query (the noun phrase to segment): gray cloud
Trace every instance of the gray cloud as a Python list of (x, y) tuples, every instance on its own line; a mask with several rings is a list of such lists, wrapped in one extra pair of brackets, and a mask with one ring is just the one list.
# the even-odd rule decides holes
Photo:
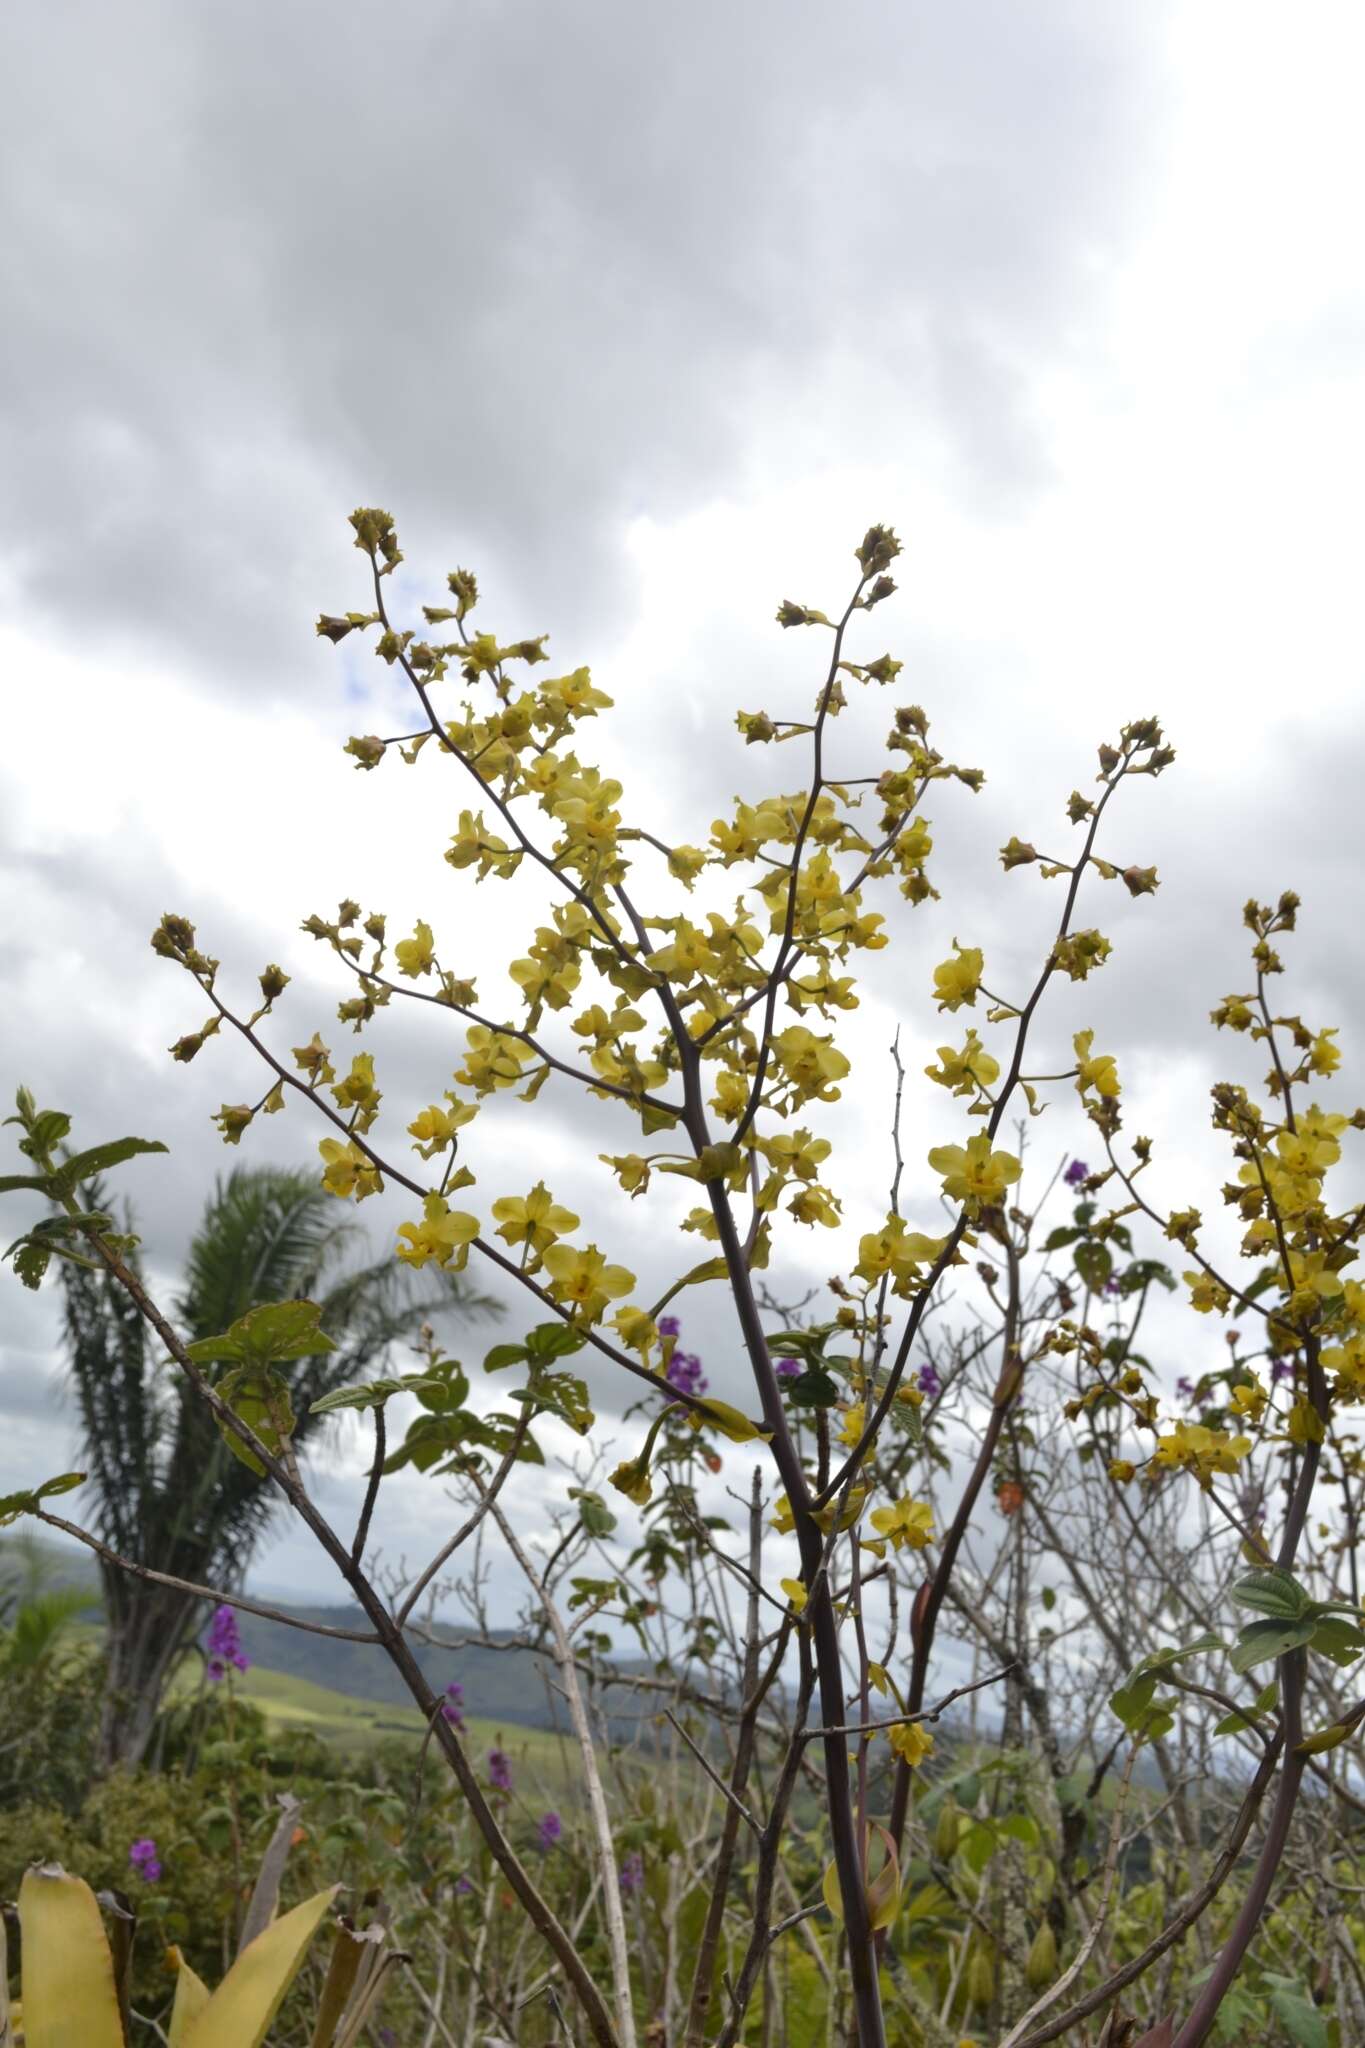
[[(892, 517), (912, 535), (902, 599), (866, 629), (901, 655), (945, 750), (988, 770), (984, 795), (934, 793), (942, 903), (901, 919), (902, 944), (870, 962), (853, 1086), (828, 1126), (862, 1200), (885, 1181), (884, 1047), (897, 1018), (919, 1065), (964, 1023), (932, 1015), (928, 975), (956, 932), (1018, 988), (1045, 949), (1056, 899), (1029, 873), (1001, 879), (994, 851), (1013, 831), (1065, 852), (1064, 799), (1121, 717), (1160, 708), (1182, 755), (1169, 780), (1124, 802), (1112, 849), (1163, 871), (1155, 904), (1099, 888), (1085, 916), (1116, 939), (1114, 969), (1050, 1005), (1038, 1037), (1054, 1050), (1086, 1022), (1121, 1056), (1134, 1128), (1204, 1126), (1208, 1080), (1248, 1062), (1204, 1031), (1208, 1005), (1243, 979), (1242, 898), (1296, 885), (1307, 901), (1290, 1002), (1322, 1022), (1360, 1015), (1357, 657), (1334, 631), (1345, 557), (1297, 454), (1321, 446), (1321, 481), (1354, 472), (1311, 411), (1276, 440), (1287, 391), (1318, 394), (1341, 437), (1361, 303), (1338, 277), (1285, 328), (1266, 316), (1226, 375), (1197, 357), (1183, 420), (1184, 374), (1147, 396), (1148, 356), (1113, 367), (1145, 309), (1113, 310), (1150, 222), (1175, 112), (1164, 5), (1128, 18), (1072, 0), (902, 6), (504, 7), (403, 0), (376, 18), (306, 0), (215, 9), (65, 0), (15, 22), (0, 180), (11, 285), (0, 399), (1, 613), (48, 656), (38, 681), (18, 674), (0, 839), (7, 972), (0, 1083), (24, 1077), (94, 1137), (136, 1128), (174, 1149), (128, 1172), (156, 1274), (169, 1277), (223, 1153), (208, 1113), (256, 1090), (253, 1063), (219, 1043), (186, 1074), (163, 1048), (199, 1020), (197, 1000), (145, 946), (164, 908), (191, 913), (239, 986), (273, 955), (296, 973), (282, 1044), (327, 1025), (337, 993), (291, 928), (347, 888), (398, 913), (410, 859), (426, 888), (455, 799), (444, 776), (395, 785), (333, 761), (284, 773), (280, 755), (395, 716), (389, 672), (313, 642), (313, 614), (364, 601), (344, 514), (358, 500), (391, 504), (406, 544), (405, 603), (469, 560), (495, 595), (490, 622), (596, 659), (621, 711), (591, 736), (661, 831), (698, 839), (733, 791), (798, 785), (804, 766), (737, 744), (732, 700), (789, 712), (814, 690), (807, 650), (770, 623), (780, 594), (831, 604), (867, 518)], [(659, 1210), (602, 1200), (600, 1107), (552, 1087), (525, 1124), (490, 1115), (500, 1168), (542, 1172), (649, 1281), (682, 1263)], [(55, 1304), (0, 1291), (6, 1452), (17, 1480), (65, 1463), (68, 1429), (49, 1370)], [(422, 914), (444, 914), (479, 972), (522, 904), (465, 898), (439, 866)], [(730, 540), (659, 600), (634, 521), (675, 557), (719, 506)], [(741, 1393), (740, 1360), (721, 1302), (696, 1296), (686, 1321), (719, 1390)], [(1263, 478), (1227, 479), (1218, 450), (1264, 437), (1291, 484), (1219, 542)], [(447, 1057), (417, 1028), (382, 1040), (390, 1100), (424, 1090)], [(912, 1180), (931, 1203), (923, 1149), (950, 1134), (952, 1110), (926, 1083), (913, 1099)], [(252, 1132), (252, 1158), (309, 1159), (319, 1132), (289, 1115)], [(773, 1281), (793, 1293), (834, 1263), (824, 1236), (791, 1237)], [(839, 736), (859, 768), (879, 762), (886, 703), (853, 705)], [(1315, 670), (1248, 681), (1263, 639), (1292, 651), (1302, 623)], [(1112, 475), (1082, 459), (1132, 409), (1159, 449), (1119, 442)], [(1035, 1132), (1039, 1158), (1072, 1148), (1086, 1128), (1064, 1103)], [(1211, 1153), (1201, 1134), (1171, 1160), (1170, 1197)], [(856, 479), (857, 510), (828, 509), (836, 470)], [(1195, 326), (1178, 260), (1171, 331)], [(111, 808), (96, 773), (105, 756), (127, 791)], [(406, 1494), (393, 1507), (402, 1532), (427, 1511)]]
[(832, 445), (856, 461), (932, 415), (948, 433), (966, 490), (999, 507), (1043, 482), (1049, 468), (1023, 375), (1083, 353), (1155, 139), (1160, 11), (1137, 38), (1074, 0), (1018, 11), (999, 0), (953, 8), (702, 3), (682, 13), (609, 1), (579, 10), (404, 0), (375, 19), (308, 0), (204, 10), (145, 0), (118, 11), (73, 0), (16, 24), (4, 149), (10, 271), (4, 521), (22, 603), (67, 631), (151, 640), (242, 690), (278, 682), (346, 559), (340, 520), (353, 501), (390, 502), (422, 555), (518, 564), (561, 628), (596, 622), (622, 595), (609, 532), (639, 511), (665, 517), (725, 488), (762, 440), (769, 464), (803, 464)]

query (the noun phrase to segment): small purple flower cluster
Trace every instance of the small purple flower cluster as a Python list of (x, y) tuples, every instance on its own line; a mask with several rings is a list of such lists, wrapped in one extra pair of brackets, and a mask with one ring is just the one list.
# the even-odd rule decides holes
[(488, 1774), (490, 1784), (497, 1790), (510, 1793), (512, 1789), (512, 1774), (510, 1760), (500, 1748), (495, 1748), (488, 1755)]
[(151, 1838), (140, 1838), (132, 1843), (129, 1850), (129, 1862), (136, 1876), (148, 1884), (155, 1884), (162, 1876), (162, 1867), (156, 1842)]
[(793, 1358), (779, 1358), (774, 1363), (774, 1370), (778, 1377), (786, 1379), (795, 1378), (801, 1374), (802, 1367), (799, 1361)]
[[(709, 1383), (704, 1373), (701, 1358), (675, 1348), (670, 1359), (665, 1376), (669, 1384), (684, 1394), (698, 1397), (707, 1390)], [(659, 1318), (657, 1326), (661, 1336), (677, 1339), (680, 1333), (680, 1318), (667, 1315)]]
[(463, 1713), (464, 1694), (462, 1685), (453, 1681), (444, 1688), (443, 1702), (441, 1712), (445, 1721), (459, 1732), (463, 1732), (466, 1726)]
[(562, 1822), (560, 1817), (555, 1811), (549, 1811), (542, 1816), (537, 1829), (538, 1844), (542, 1853), (546, 1853), (561, 1840), (562, 1832)]
[(628, 1895), (633, 1894), (639, 1890), (643, 1883), (644, 1875), (643, 1857), (640, 1851), (632, 1850), (622, 1861), (619, 1871), (619, 1883), (621, 1891)]
[(1087, 1164), (1078, 1159), (1072, 1159), (1068, 1165), (1063, 1176), (1066, 1184), (1073, 1188), (1079, 1187), (1089, 1176), (1090, 1170)]
[(218, 1683), (225, 1678), (230, 1668), (242, 1673), (250, 1668), (250, 1661), (241, 1648), (235, 1609), (221, 1604), (215, 1610), (210, 1626), (205, 1647), (207, 1656), (206, 1677), (209, 1683)]
[(936, 1399), (941, 1394), (942, 1386), (940, 1378), (934, 1366), (929, 1362), (920, 1367), (917, 1376), (917, 1384), (920, 1392), (930, 1399)]

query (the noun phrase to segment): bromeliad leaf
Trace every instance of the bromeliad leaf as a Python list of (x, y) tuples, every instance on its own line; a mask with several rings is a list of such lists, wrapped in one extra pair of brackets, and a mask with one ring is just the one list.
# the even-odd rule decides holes
[(266, 1365), (315, 1356), (336, 1349), (335, 1341), (318, 1328), (321, 1310), (316, 1303), (298, 1300), (259, 1306), (237, 1320), (224, 1335), (199, 1340), (187, 1347), (189, 1357), (197, 1363), (238, 1363), (246, 1365)]

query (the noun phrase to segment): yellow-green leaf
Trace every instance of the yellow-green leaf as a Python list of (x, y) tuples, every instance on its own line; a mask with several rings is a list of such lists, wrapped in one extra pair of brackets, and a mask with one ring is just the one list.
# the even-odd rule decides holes
[(694, 1406), (693, 1412), (717, 1428), (731, 1441), (742, 1443), (761, 1438), (766, 1441), (772, 1433), (760, 1429), (737, 1409), (726, 1403), (712, 1399), (707, 1399)]
[(207, 2007), (210, 1997), (208, 1987), (181, 1955), (178, 1948), (172, 1946), (169, 1955), (177, 1971), (176, 1989), (169, 2026), (169, 2048), (185, 2048), (191, 2026)]
[(340, 1887), (332, 1886), (279, 1918), (244, 1949), (185, 2035), (184, 2048), (259, 2048), (305, 1957), (310, 1941), (331, 1907)]
[(98, 1904), (88, 1884), (53, 1864), (29, 1868), (21, 1883), (18, 1909), (22, 1934), (22, 1996), (25, 2039), (30, 2048), (123, 2048), (123, 2033), (112, 1958)]

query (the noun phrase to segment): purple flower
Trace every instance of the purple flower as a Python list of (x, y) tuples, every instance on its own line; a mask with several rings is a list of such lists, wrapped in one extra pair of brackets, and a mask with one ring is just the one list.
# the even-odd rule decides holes
[(206, 1676), (209, 1683), (221, 1682), (231, 1667), (242, 1673), (250, 1668), (250, 1661), (243, 1652), (240, 1644), (236, 1611), (229, 1606), (220, 1604), (215, 1610), (209, 1629), (206, 1644), (207, 1663)]
[(162, 1868), (156, 1842), (151, 1838), (140, 1838), (131, 1844), (129, 1851), (129, 1861), (136, 1876), (146, 1883), (156, 1883), (162, 1877)]
[(472, 1894), (474, 1888), (467, 1875), (460, 1875), (455, 1884), (454, 1889), (456, 1896), (466, 1896)]
[(488, 1755), (488, 1772), (490, 1784), (497, 1790), (508, 1792), (512, 1791), (512, 1776), (510, 1760), (500, 1748), (495, 1748)]
[(1087, 1164), (1078, 1159), (1073, 1159), (1068, 1165), (1063, 1176), (1067, 1185), (1074, 1188), (1079, 1186), (1089, 1177), (1090, 1171)]
[(775, 1361), (774, 1369), (777, 1376), (788, 1379), (800, 1376), (802, 1369), (800, 1362), (793, 1358), (780, 1358)]
[(463, 1715), (463, 1686), (457, 1682), (452, 1681), (444, 1690), (443, 1704), (441, 1709), (443, 1718), (458, 1731), (463, 1732), (466, 1726)]
[(690, 1395), (699, 1395), (705, 1392), (709, 1384), (702, 1369), (702, 1362), (699, 1357), (679, 1351), (674, 1351), (665, 1375), (669, 1383), (680, 1391)]
[(933, 1364), (925, 1363), (919, 1370), (917, 1377), (917, 1384), (920, 1391), (931, 1399), (936, 1399), (942, 1391), (940, 1378)]
[(1277, 1359), (1270, 1365), (1270, 1375), (1272, 1384), (1278, 1384), (1291, 1375), (1292, 1367), (1288, 1361), (1283, 1359)]
[(562, 1835), (562, 1823), (559, 1815), (553, 1811), (548, 1811), (541, 1819), (538, 1825), (538, 1843), (542, 1852), (546, 1852), (560, 1840)]
[(636, 1850), (630, 1852), (622, 1861), (619, 1872), (619, 1881), (621, 1892), (632, 1895), (643, 1884), (644, 1872), (642, 1853)]
[(1177, 1394), (1187, 1402), (1192, 1401), (1195, 1397), (1195, 1387), (1188, 1377), (1182, 1377), (1178, 1379), (1176, 1388)]
[(1118, 1295), (1121, 1291), (1121, 1281), (1118, 1275), (1111, 1274), (1104, 1284), (1102, 1292), (1106, 1296), (1112, 1297)]
[(680, 1332), (680, 1319), (675, 1315), (665, 1315), (658, 1318), (656, 1326), (660, 1336), (676, 1338)]

